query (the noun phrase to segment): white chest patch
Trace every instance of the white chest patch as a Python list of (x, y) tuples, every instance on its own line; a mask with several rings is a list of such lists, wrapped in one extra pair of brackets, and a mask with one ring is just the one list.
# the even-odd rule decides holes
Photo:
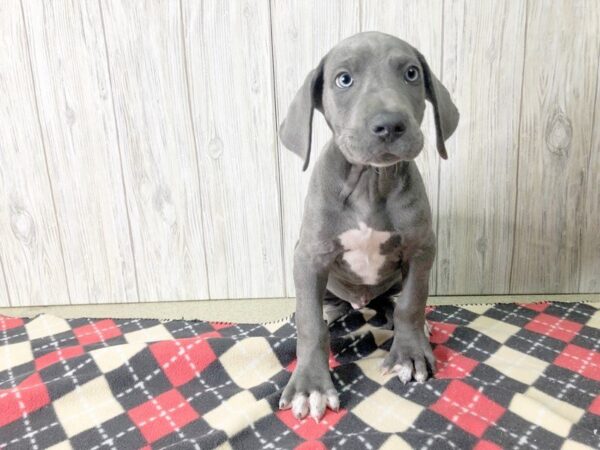
[(343, 259), (349, 266), (352, 271), (361, 278), (365, 284), (373, 285), (377, 283), (379, 271), (386, 259), (385, 255), (380, 254), (381, 244), (385, 243), (390, 237), (392, 233), (388, 232), (374, 230), (361, 221), (358, 229), (353, 229), (346, 231), (339, 236), (340, 241), (345, 251), (343, 255)]

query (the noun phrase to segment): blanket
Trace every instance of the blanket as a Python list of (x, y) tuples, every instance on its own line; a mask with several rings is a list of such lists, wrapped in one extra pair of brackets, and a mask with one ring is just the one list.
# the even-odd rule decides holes
[(338, 412), (328, 411), (322, 421), (294, 419), (290, 410), (278, 410), (278, 399), (295, 366), (296, 331), (293, 318), (264, 324), (207, 323), (202, 321), (129, 319), (65, 319), (45, 314), (30, 319), (0, 316), (0, 449), (132, 449), (143, 448), (336, 449), (375, 448), (488, 449), (513, 448), (534, 450), (600, 448), (600, 304), (542, 302), (534, 304), (508, 304), (431, 307), (426, 311), (438, 370), (427, 382), (402, 384), (394, 375), (382, 375), (379, 366), (391, 344), (393, 333), (382, 310), (366, 308), (348, 314), (330, 325), (331, 341), (330, 366), (334, 383), (340, 394), (341, 407)]

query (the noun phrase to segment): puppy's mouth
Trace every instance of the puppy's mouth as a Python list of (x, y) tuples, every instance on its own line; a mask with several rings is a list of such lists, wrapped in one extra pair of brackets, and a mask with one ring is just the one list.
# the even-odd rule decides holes
[(348, 161), (354, 164), (366, 165), (380, 168), (392, 166), (402, 161), (407, 161), (412, 160), (419, 154), (423, 147), (423, 135), (419, 132), (414, 135), (405, 137), (389, 143), (371, 139), (364, 140), (358, 139), (356, 134), (348, 132), (347, 129), (335, 138), (337, 144)]
[(401, 161), (405, 161), (414, 160), (422, 150), (424, 142), (422, 133), (418, 133), (417, 135), (407, 140), (401, 139), (393, 143), (382, 145), (379, 150), (369, 162), (369, 164), (375, 167), (386, 167), (394, 165)]
[(388, 148), (390, 149), (383, 148), (381, 152), (369, 160), (368, 164), (375, 167), (387, 167), (392, 166), (402, 161), (409, 161), (415, 159), (421, 151), (423, 147), (421, 141), (407, 145), (402, 143), (399, 147)]
[(392, 166), (396, 164), (403, 159), (397, 155), (390, 153), (385, 153), (381, 155), (376, 159), (370, 162), (369, 165), (376, 167), (387, 167)]

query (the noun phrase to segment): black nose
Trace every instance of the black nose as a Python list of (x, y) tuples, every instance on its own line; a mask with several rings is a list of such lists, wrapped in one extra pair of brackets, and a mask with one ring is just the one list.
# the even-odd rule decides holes
[(383, 112), (385, 113), (380, 113), (373, 117), (369, 125), (371, 133), (381, 139), (387, 142), (392, 142), (399, 138), (406, 130), (406, 123), (405, 114), (398, 112)]

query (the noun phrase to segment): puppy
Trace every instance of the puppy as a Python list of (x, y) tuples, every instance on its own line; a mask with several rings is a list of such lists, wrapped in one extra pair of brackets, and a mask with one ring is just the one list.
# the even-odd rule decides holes
[(432, 227), (431, 210), (421, 177), (413, 160), (423, 148), (423, 135), (420, 129), (427, 100), (432, 104), (435, 122), (437, 149), (442, 158), (448, 158), (444, 142), (457, 128), (459, 114), (447, 90), (431, 71), (424, 57), (411, 45), (393, 36), (377, 32), (365, 32), (345, 39), (331, 50), (309, 74), (293, 100), (280, 130), (281, 142), (304, 160), (304, 171), (310, 161), (312, 117), (315, 109), (322, 113), (333, 134), (315, 165), (305, 203), (300, 235), (294, 254), (294, 279), (296, 291), (297, 366), (281, 396), (280, 408), (290, 408), (299, 420), (309, 414), (318, 422), (328, 407), (337, 410), (340, 402), (328, 368), (329, 337), (327, 324), (323, 320), (324, 305), (330, 322), (344, 312), (344, 304), (361, 309), (374, 298), (383, 295), (393, 295), (395, 300), (393, 315), (393, 344), (382, 365), (385, 370), (395, 372), (402, 382), (427, 380), (429, 368), (434, 371), (435, 361), (424, 327), (429, 276), (435, 255), (435, 237)]

